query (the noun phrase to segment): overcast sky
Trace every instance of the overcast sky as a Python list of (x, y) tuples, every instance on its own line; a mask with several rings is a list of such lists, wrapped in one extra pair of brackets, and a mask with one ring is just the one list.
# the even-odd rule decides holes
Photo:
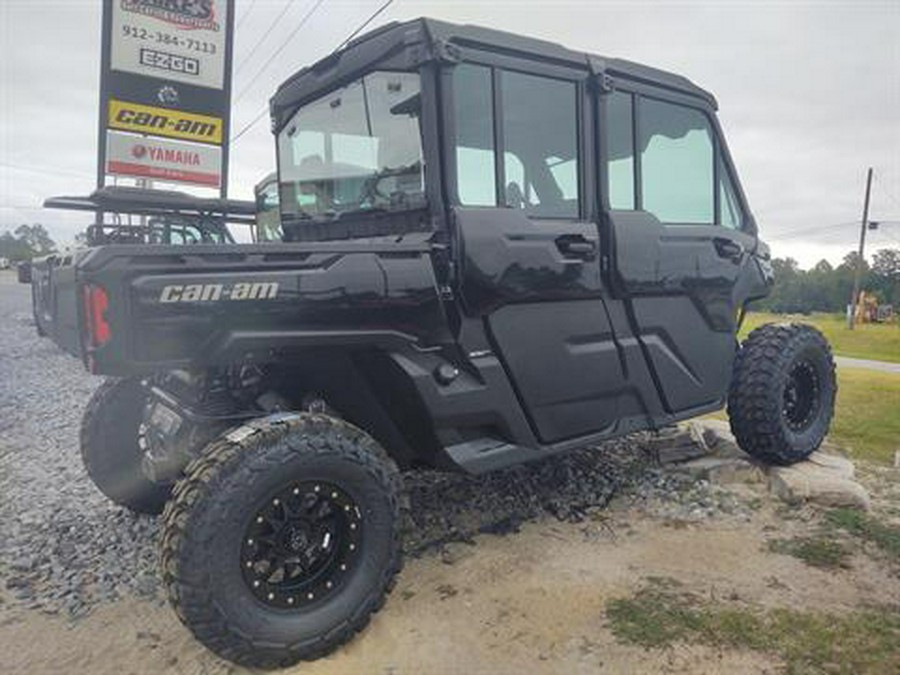
[[(779, 256), (791, 255), (807, 267), (824, 257), (836, 263), (857, 241), (866, 166), (876, 169), (870, 218), (896, 221), (871, 234), (871, 249), (900, 245), (900, 0), (827, 2), (743, 1), (680, 2), (520, 0), (397, 0), (372, 25), (424, 15), (452, 21), (485, 25), (548, 39), (575, 49), (626, 58), (683, 74), (718, 96), (721, 120), (743, 185), (764, 237)], [(42, 222), (58, 241), (68, 241), (87, 224), (84, 215), (38, 209), (45, 197), (60, 194), (86, 194), (92, 189), (96, 160), (101, 0), (0, 0), (0, 231), (23, 223)], [(276, 85), (295, 70), (326, 55), (381, 4), (384, 0), (327, 0), (269, 67), (259, 71), (315, 0), (237, 0), (234, 92), (244, 94), (234, 105), (232, 125), (236, 132), (263, 110)], [(251, 198), (253, 185), (274, 167), (274, 143), (265, 117), (232, 147), (230, 197)], [(289, 5), (283, 19), (273, 27), (273, 20)]]

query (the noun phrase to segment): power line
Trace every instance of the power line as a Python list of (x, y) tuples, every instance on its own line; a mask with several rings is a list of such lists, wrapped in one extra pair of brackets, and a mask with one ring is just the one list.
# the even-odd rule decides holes
[(234, 75), (235, 78), (249, 61), (267, 38), (272, 30), (283, 17), (296, 0), (287, 0), (281, 11), (267, 28), (261, 35), (250, 51), (242, 60), (235, 70)]
[(251, 78), (248, 83), (233, 101), (231, 105), (235, 105), (251, 89), (258, 83), (258, 78), (274, 60), (288, 45), (293, 38), (312, 16), (315, 12), (324, 2), (324, 0), (317, 0), (301, 19), (278, 48)]
[(258, 0), (253, 0), (247, 10), (243, 13), (238, 21), (235, 26), (235, 33), (241, 27), (248, 17), (252, 12)]
[(376, 18), (392, 4), (394, 0), (388, 0), (362, 24), (345, 39), (334, 51), (339, 51), (343, 48)]
[(878, 182), (882, 189), (883, 194), (885, 194), (895, 205), (900, 206), (900, 200), (892, 194), (890, 190), (888, 190), (883, 182), (879, 180)]
[[(367, 26), (391, 4), (395, 0), (389, 0), (371, 15), (336, 49), (332, 53), (337, 51), (346, 44), (362, 30)], [(263, 118), (267, 111), (267, 107), (263, 107), (263, 109), (228, 142), (233, 143), (245, 134)]]
[(818, 225), (798, 230), (794, 230), (784, 233), (767, 233), (768, 237), (774, 240), (781, 240), (792, 239), (813, 234), (821, 234), (824, 232), (857, 224), (855, 221), (847, 221), (845, 222), (828, 224), (824, 225)]
[(252, 128), (257, 123), (263, 118), (268, 111), (268, 107), (263, 107), (263, 109), (248, 123), (228, 141), (233, 144)]

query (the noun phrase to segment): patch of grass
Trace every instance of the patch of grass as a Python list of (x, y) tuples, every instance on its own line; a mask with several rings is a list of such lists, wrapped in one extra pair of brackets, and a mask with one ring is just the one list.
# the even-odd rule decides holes
[(801, 538), (773, 540), (769, 542), (769, 550), (776, 553), (790, 555), (801, 560), (811, 566), (824, 569), (850, 568), (849, 561), (851, 553), (842, 543), (822, 537), (805, 537)]
[[(831, 440), (843, 447), (851, 449), (854, 457), (884, 464), (892, 464), (895, 451), (900, 450), (900, 417), (897, 413), (900, 408), (900, 375), (845, 367), (837, 370), (838, 394), (830, 434)], [(728, 419), (724, 410), (706, 416), (715, 419)]]
[(835, 414), (831, 429), (831, 437), (839, 445), (852, 448), (853, 456), (886, 464), (892, 464), (894, 452), (900, 448), (900, 375), (849, 368), (839, 368), (837, 372), (838, 392)]
[(843, 316), (834, 314), (814, 313), (810, 315), (782, 315), (758, 312), (748, 312), (741, 330), (741, 340), (753, 329), (765, 323), (782, 322), (788, 321), (811, 324), (820, 330), (828, 340), (835, 354), (849, 357), (896, 362), (900, 362), (900, 323), (884, 324), (858, 324), (852, 331), (847, 328), (846, 320)]
[(777, 655), (785, 661), (787, 672), (794, 674), (817, 672), (856, 673), (900, 673), (900, 613), (879, 609), (852, 612), (841, 615), (785, 609), (768, 610), (736, 608), (701, 601), (694, 596), (652, 583), (631, 597), (610, 602), (606, 611), (611, 630), (620, 641), (650, 648), (660, 648), (679, 642), (695, 642), (713, 646), (748, 649)]
[(888, 525), (865, 513), (851, 509), (833, 509), (826, 514), (826, 522), (835, 527), (846, 531), (865, 540), (873, 543), (887, 555), (893, 562), (900, 562), (900, 527)]

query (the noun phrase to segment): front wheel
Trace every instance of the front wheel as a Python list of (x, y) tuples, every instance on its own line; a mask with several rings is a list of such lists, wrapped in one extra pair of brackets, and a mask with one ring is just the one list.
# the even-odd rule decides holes
[(352, 637), (382, 605), (401, 564), (399, 519), (401, 480), (396, 465), (373, 439), (351, 425), (325, 415), (282, 414), (255, 421), (228, 433), (209, 445), (187, 468), (164, 512), (161, 545), (162, 572), (170, 600), (181, 619), (199, 640), (222, 657), (245, 666), (271, 668), (322, 656)]
[(831, 350), (825, 338), (817, 329), (805, 324), (768, 324), (755, 329), (742, 344), (736, 359), (728, 400), (728, 413), (732, 431), (740, 447), (752, 456), (769, 463), (787, 465), (803, 460), (819, 447), (827, 432), (832, 418), (837, 387)]

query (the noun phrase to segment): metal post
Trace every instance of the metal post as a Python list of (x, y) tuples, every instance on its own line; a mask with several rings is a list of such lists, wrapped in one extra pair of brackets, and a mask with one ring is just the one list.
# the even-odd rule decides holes
[(848, 326), (850, 330), (854, 329), (856, 309), (859, 294), (864, 261), (864, 249), (867, 226), (871, 187), (873, 175), (873, 169), (869, 167), (867, 174), (866, 188), (864, 202), (864, 207), (862, 216), (858, 256), (853, 289)]

